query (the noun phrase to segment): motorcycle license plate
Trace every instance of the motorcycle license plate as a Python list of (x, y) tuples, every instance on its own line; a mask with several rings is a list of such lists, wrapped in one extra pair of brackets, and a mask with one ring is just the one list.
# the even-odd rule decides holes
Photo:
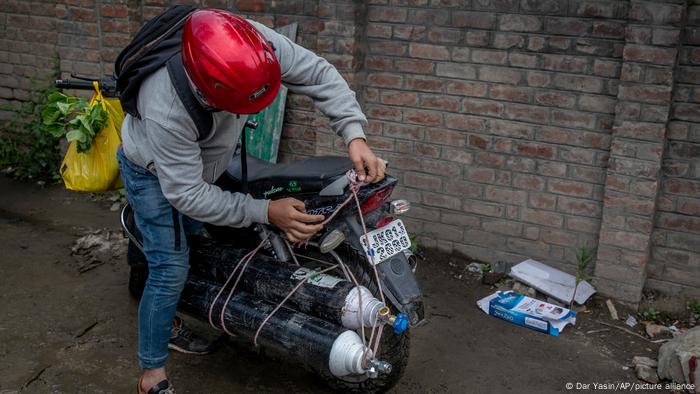
[(360, 241), (365, 251), (375, 265), (378, 264), (403, 251), (410, 248), (411, 242), (408, 234), (401, 220), (394, 220), (388, 224), (372, 231), (367, 234), (369, 241), (363, 236), (360, 237)]

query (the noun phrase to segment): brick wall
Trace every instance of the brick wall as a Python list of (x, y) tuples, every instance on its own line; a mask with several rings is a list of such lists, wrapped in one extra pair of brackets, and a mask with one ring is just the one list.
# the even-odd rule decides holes
[[(415, 203), (407, 221), (425, 246), (462, 253), (487, 261), (518, 261), (529, 256), (573, 272), (575, 246), (597, 247), (596, 284), (601, 291), (633, 304), (639, 302), (644, 286), (684, 296), (700, 296), (696, 271), (700, 265), (700, 169), (698, 159), (700, 136), (700, 71), (698, 6), (687, 7), (685, 0), (652, 1), (542, 0), (284, 0), (205, 0), (192, 2), (237, 11), (270, 26), (300, 23), (298, 42), (329, 59), (351, 84), (368, 115), (370, 144), (390, 162), (391, 172), (401, 180), (395, 193)], [(67, 0), (43, 1), (7, 0), (0, 16), (0, 104), (25, 100), (33, 82), (51, 72), (53, 56), (60, 58), (60, 72), (93, 75), (111, 72), (113, 59), (136, 29), (174, 0)], [(345, 149), (307, 97), (289, 95), (280, 159), (291, 160), (316, 154), (341, 153)]]
[(687, 23), (682, 35), (682, 43), (679, 54), (679, 65), (676, 71), (671, 114), (667, 132), (668, 136), (663, 165), (663, 174), (656, 221), (653, 234), (652, 257), (649, 265), (647, 287), (672, 295), (700, 298), (700, 37), (700, 4), (689, 8)]

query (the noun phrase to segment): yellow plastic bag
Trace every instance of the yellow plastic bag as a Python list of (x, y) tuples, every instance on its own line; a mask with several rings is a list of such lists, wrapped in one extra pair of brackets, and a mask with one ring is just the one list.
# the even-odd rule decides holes
[(67, 189), (78, 191), (95, 192), (114, 190), (122, 187), (116, 155), (117, 150), (121, 142), (121, 125), (125, 115), (118, 99), (104, 99), (95, 81), (95, 93), (91, 99), (90, 106), (101, 105), (107, 113), (107, 118), (105, 126), (101, 131), (97, 133), (88, 152), (77, 152), (77, 141), (72, 141), (69, 146), (60, 168), (60, 173)]

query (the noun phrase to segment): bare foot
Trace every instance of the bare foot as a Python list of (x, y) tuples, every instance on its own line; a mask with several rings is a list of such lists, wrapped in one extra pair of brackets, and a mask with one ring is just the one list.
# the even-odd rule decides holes
[(166, 374), (164, 368), (156, 368), (154, 369), (144, 369), (140, 381), (140, 388), (144, 394), (146, 393), (152, 388), (163, 380), (167, 379)]

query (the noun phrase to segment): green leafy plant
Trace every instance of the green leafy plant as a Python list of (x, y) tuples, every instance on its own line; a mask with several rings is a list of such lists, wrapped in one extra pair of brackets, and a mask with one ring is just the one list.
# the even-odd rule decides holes
[(695, 299), (690, 299), (688, 302), (688, 308), (692, 313), (696, 315), (700, 315), (700, 301)]
[(638, 314), (641, 319), (641, 320), (648, 321), (657, 321), (659, 320), (661, 315), (659, 311), (652, 307), (648, 307), (650, 308), (645, 309), (638, 313)]
[(576, 254), (577, 266), (575, 278), (575, 286), (573, 294), (571, 299), (569, 303), (569, 308), (571, 308), (574, 302), (575, 297), (578, 289), (579, 284), (583, 281), (590, 280), (589, 267), (593, 260), (594, 256), (593, 249), (588, 247), (584, 245), (576, 249)]
[(412, 253), (417, 254), (419, 250), (419, 245), (417, 235), (413, 233), (409, 233), (409, 239), (411, 243), (411, 245), (409, 249)]
[(59, 145), (60, 138), (48, 133), (39, 116), (46, 105), (47, 97), (56, 89), (50, 86), (36, 91), (28, 102), (18, 106), (4, 105), (2, 109), (16, 112), (14, 116), (2, 126), (0, 137), (0, 166), (5, 174), (20, 179), (35, 179), (53, 181), (60, 179), (58, 168), (61, 160)]
[(487, 273), (492, 271), (492, 269), (491, 264), (487, 263), (482, 263), (481, 266), (482, 273)]
[(48, 97), (48, 102), (41, 112), (43, 123), (46, 128), (47, 132), (56, 137), (60, 137), (65, 135), (68, 141), (77, 141), (77, 148), (78, 152), (85, 152), (89, 151), (92, 142), (96, 135), (105, 125), (107, 118), (107, 114), (101, 105), (91, 105), (85, 98), (66, 95), (57, 91), (53, 91)]

